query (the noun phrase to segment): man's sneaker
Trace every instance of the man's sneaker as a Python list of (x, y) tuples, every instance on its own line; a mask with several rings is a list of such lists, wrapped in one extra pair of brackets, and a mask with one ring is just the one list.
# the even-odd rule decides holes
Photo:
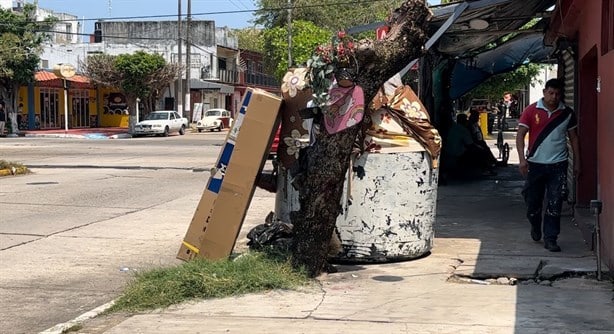
[(545, 241), (545, 243), (544, 248), (552, 252), (560, 252), (561, 250), (556, 241)]
[(538, 241), (540, 240), (542, 236), (540, 227), (532, 225), (531, 228), (531, 237), (534, 241)]

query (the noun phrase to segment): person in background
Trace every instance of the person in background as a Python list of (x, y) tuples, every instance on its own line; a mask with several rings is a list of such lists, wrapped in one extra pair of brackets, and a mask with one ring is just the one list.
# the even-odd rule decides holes
[(487, 131), (488, 135), (492, 135), (493, 133), (494, 127), (494, 123), (497, 113), (497, 108), (489, 103), (488, 102), (487, 109)]
[(453, 168), (461, 167), (462, 161), (466, 160), (465, 156), (469, 148), (473, 143), (470, 132), (467, 127), (467, 115), (462, 113), (457, 115), (455, 124), (454, 122), (448, 132), (447, 140), (445, 142), (444, 149), (447, 160)]
[(6, 117), (5, 106), (3, 101), (0, 101), (0, 136), (4, 135), (4, 131), (6, 122)]
[(480, 166), (484, 169), (486, 174), (495, 175), (494, 168), (497, 164), (497, 160), (494, 156), (488, 145), (485, 141), (479, 122), (480, 113), (476, 110), (471, 110), (470, 115), (468, 120), (468, 124), (474, 145), (479, 151), (475, 153), (480, 159)]
[[(573, 167), (574, 175), (579, 174), (579, 143), (576, 130), (577, 126), (577, 120), (574, 111), (563, 104), (561, 95), (563, 88), (563, 82), (557, 79), (552, 79), (547, 81), (543, 90), (543, 98), (525, 108), (521, 115), (517, 132), (516, 143), (519, 160), (519, 171), (526, 179), (524, 188), (522, 193), (527, 207), (527, 217), (531, 225), (530, 235), (534, 241), (540, 241), (542, 234), (542, 221), (543, 227), (544, 248), (552, 252), (558, 252), (562, 250), (557, 242), (560, 231), (560, 217), (563, 199), (563, 190), (567, 181), (568, 156), (567, 143), (567, 137), (570, 141), (573, 154)], [(525, 153), (525, 137), (529, 133), (528, 149)], [(546, 209), (542, 216), (542, 204), (546, 196)]]

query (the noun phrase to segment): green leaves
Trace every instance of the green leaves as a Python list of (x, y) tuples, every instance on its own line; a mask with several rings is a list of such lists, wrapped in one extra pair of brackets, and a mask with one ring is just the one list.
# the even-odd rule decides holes
[(179, 72), (178, 64), (167, 64), (163, 56), (156, 54), (149, 54), (142, 51), (138, 51), (132, 54), (122, 54), (117, 56), (113, 56), (105, 54), (95, 55), (88, 57), (87, 61), (80, 64), (85, 74), (94, 82), (102, 85), (120, 88), (127, 96), (130, 101), (139, 98), (144, 101), (149, 101), (157, 96), (157, 94), (175, 80)]
[(38, 66), (40, 60), (39, 55), (42, 49), (41, 44), (49, 37), (41, 31), (48, 30), (54, 20), (50, 20), (41, 22), (36, 22), (32, 19), (35, 9), (34, 5), (26, 4), (23, 8), (23, 12), (15, 12), (8, 10), (0, 9), (0, 49), (0, 87), (8, 91), (9, 86), (17, 84), (25, 84), (34, 80), (34, 73)]
[(512, 71), (496, 75), (490, 78), (471, 91), (466, 96), (469, 100), (473, 98), (487, 98), (494, 101), (499, 100), (505, 91), (515, 91), (523, 88), (532, 83), (532, 78), (534, 78), (545, 65), (543, 65), (528, 63), (530, 64), (523, 65)]
[[(292, 55), (293, 65), (300, 65), (310, 60), (315, 61), (318, 59), (312, 58), (312, 54), (315, 47), (328, 41), (332, 33), (315, 25), (314, 23), (306, 21), (294, 21), (292, 25)], [(277, 78), (281, 79), (288, 69), (288, 31), (286, 27), (276, 27), (271, 29), (267, 29), (263, 32), (265, 55), (265, 66), (274, 73)]]
[[(298, 20), (313, 22), (315, 27), (331, 31), (345, 30), (351, 27), (375, 22), (383, 19), (402, 4), (404, 0), (374, 1), (349, 1), (327, 0), (291, 0), (290, 5), (292, 9), (291, 14), (293, 22)], [(276, 27), (282, 27), (287, 25), (288, 11), (288, 0), (256, 0), (256, 6), (258, 9), (255, 13), (255, 18), (254, 23), (263, 26), (268, 29)]]
[(115, 60), (115, 69), (120, 73), (123, 79), (121, 85), (122, 90), (128, 94), (143, 99), (147, 98), (151, 93), (151, 88), (148, 84), (152, 79), (152, 74), (161, 69), (167, 64), (161, 55), (155, 54), (149, 54), (142, 51), (138, 51), (132, 54), (120, 54)]
[(264, 43), (263, 30), (251, 27), (250, 28), (238, 29), (234, 31), (238, 38), (238, 44), (241, 49), (249, 50), (261, 53), (264, 53)]

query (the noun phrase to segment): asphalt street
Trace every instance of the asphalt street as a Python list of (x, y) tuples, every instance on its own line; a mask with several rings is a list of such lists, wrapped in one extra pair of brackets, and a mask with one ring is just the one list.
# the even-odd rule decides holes
[[(273, 291), (230, 298), (195, 301), (143, 314), (99, 316), (88, 320), (119, 294), (126, 281), (136, 272), (149, 268), (177, 264), (175, 257), (209, 175), (208, 171), (216, 159), (225, 134), (208, 133), (181, 136), (116, 140), (92, 140), (49, 138), (0, 138), (0, 158), (33, 166), (32, 175), (0, 178), (0, 323), (3, 333), (30, 333), (42, 331), (58, 334), (76, 324), (84, 324), (79, 333), (289, 333), (514, 333), (614, 333), (612, 282), (594, 280), (595, 258), (573, 220), (565, 214), (560, 241), (564, 252), (551, 253), (529, 238), (520, 192), (523, 182), (515, 165), (500, 168), (496, 176), (464, 181), (454, 180), (439, 188), (434, 246), (431, 254), (415, 261), (369, 265), (338, 265), (338, 273), (321, 276), (313, 287), (298, 291)], [(259, 224), (274, 206), (274, 195), (257, 189), (236, 244), (240, 251), (245, 247), (247, 231)], [(512, 146), (511, 164), (518, 164), (513, 148), (513, 133), (506, 133), (506, 139)]]
[[(70, 319), (116, 298), (132, 272), (150, 267), (177, 264), (175, 256), (216, 159), (225, 133), (193, 133), (185, 136), (151, 137), (132, 139), (102, 140), (47, 138), (0, 138), (0, 159), (22, 163), (34, 171), (30, 175), (0, 178), (0, 301), (0, 323), (5, 333), (34, 333)], [(271, 194), (256, 192), (256, 198), (263, 196), (271, 198)]]

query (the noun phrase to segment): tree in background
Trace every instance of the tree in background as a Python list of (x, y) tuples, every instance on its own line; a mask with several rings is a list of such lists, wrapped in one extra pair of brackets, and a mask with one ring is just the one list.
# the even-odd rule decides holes
[[(26, 3), (21, 12), (14, 12), (11, 10), (0, 9), (0, 99), (10, 102), (11, 109), (15, 110), (15, 95), (19, 85), (24, 85), (34, 81), (34, 73), (38, 68), (40, 60), (39, 55), (42, 51), (42, 44), (49, 39), (49, 35), (44, 32), (49, 31), (57, 19), (51, 18), (39, 22), (35, 21), (35, 6)], [(8, 108), (10, 103), (6, 103)]]
[[(403, 2), (402, 0), (386, 1), (348, 1), (326, 0), (292, 0), (291, 4), (292, 12), (292, 54), (293, 66), (303, 64), (310, 56), (315, 46), (328, 42), (335, 32), (345, 30), (352, 27), (384, 20)], [(264, 27), (260, 36), (251, 31), (245, 31), (239, 34), (239, 47), (247, 49), (262, 47), (262, 52), (266, 57), (265, 69), (269, 73), (274, 73), (279, 80), (288, 68), (288, 0), (258, 0), (255, 23)], [(358, 39), (365, 37), (374, 37), (374, 31), (361, 34)], [(262, 43), (253, 43), (258, 37), (262, 37)]]
[[(292, 22), (292, 59), (294, 64), (304, 64), (310, 58), (315, 47), (320, 44), (327, 43), (330, 39), (332, 34), (329, 30), (323, 29), (308, 21), (297, 20)], [(267, 29), (263, 33), (264, 38), (265, 62), (265, 67), (267, 71), (273, 73), (280, 80), (288, 69), (288, 46), (287, 29), (283, 27), (276, 27)]]
[(534, 77), (538, 75), (540, 71), (545, 65), (529, 63), (509, 72), (499, 74), (491, 77), (482, 83), (466, 95), (466, 99), (469, 101), (473, 98), (485, 98), (495, 102), (499, 100), (503, 96), (504, 92), (512, 92), (522, 89), (532, 83)]
[[(149, 54), (142, 51), (138, 51), (132, 54), (122, 54), (117, 56), (113, 56), (104, 54), (89, 56), (86, 61), (80, 64), (83, 71), (94, 83), (105, 86), (120, 88), (125, 95), (130, 106), (134, 106), (138, 97), (143, 103), (145, 108), (145, 112), (153, 111), (155, 102), (159, 96), (160, 92), (176, 80), (178, 71), (177, 64), (167, 63), (161, 55), (155, 54)], [(132, 118), (135, 114), (134, 110), (130, 108), (131, 122), (132, 126)]]
[[(291, 0), (292, 16), (292, 20), (300, 20), (313, 22), (318, 27), (332, 31), (338, 31), (345, 30), (351, 27), (381, 21), (402, 4), (403, 0), (379, 1), (355, 0)], [(256, 0), (255, 23), (265, 28), (282, 27), (287, 25), (288, 11), (288, 0)]]
[[(507, 72), (498, 74), (491, 77), (465, 95), (465, 100), (469, 101), (473, 98), (485, 98), (495, 102), (502, 98), (503, 92), (510, 92), (522, 89), (533, 82), (532, 81), (539, 73), (541, 69), (548, 65), (532, 63), (527, 63)], [(499, 40), (487, 46), (482, 51), (493, 49), (508, 42), (518, 36), (518, 32), (503, 35)], [(534, 29), (541, 27), (545, 24), (540, 18), (533, 18), (518, 30)]]
[(246, 28), (240, 29), (235, 29), (234, 32), (238, 39), (238, 44), (240, 49), (248, 50), (253, 51), (260, 53), (264, 53), (264, 41), (263, 30), (255, 27), (250, 27)]

